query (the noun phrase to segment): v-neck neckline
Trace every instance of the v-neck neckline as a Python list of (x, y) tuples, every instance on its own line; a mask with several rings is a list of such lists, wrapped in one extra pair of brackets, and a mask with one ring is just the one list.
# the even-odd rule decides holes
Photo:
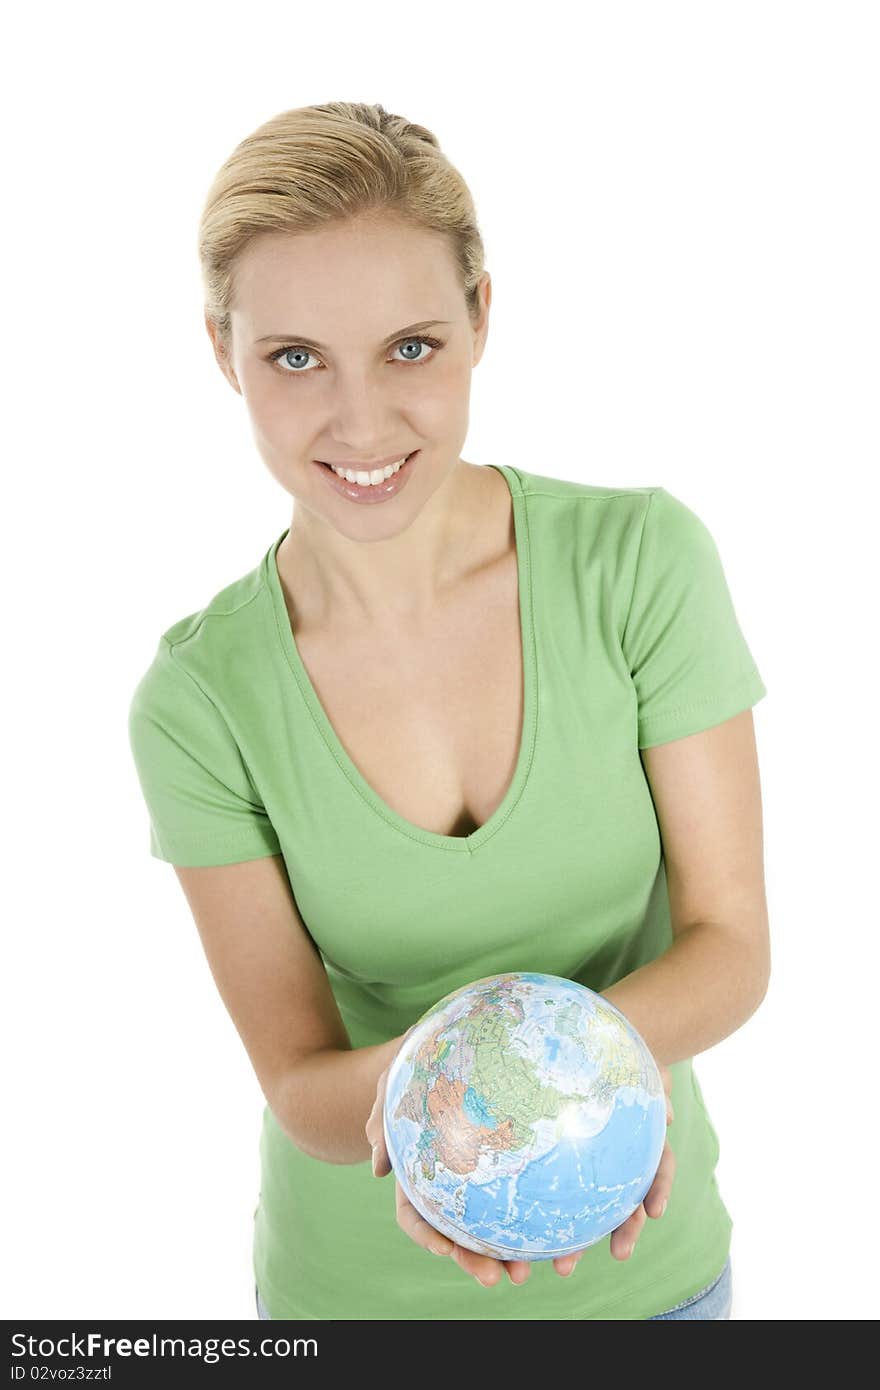
[(518, 598), (522, 659), (523, 717), (518, 757), (512, 779), (499, 805), (482, 825), (466, 836), (450, 836), (420, 827), (399, 814), (382, 799), (356, 766), (336, 733), (319, 698), (298, 650), (277, 567), (277, 552), (289, 529), (285, 530), (272, 545), (266, 557), (266, 575), (281, 648), (316, 727), (341, 771), (363, 799), (391, 828), (424, 845), (448, 851), (468, 854), (476, 850), (499, 831), (515, 807), (526, 785), (534, 754), (537, 725), (537, 678), (532, 587), (532, 569), (527, 509), (520, 479), (515, 470), (506, 465), (488, 464), (504, 476), (512, 498), (518, 575)]

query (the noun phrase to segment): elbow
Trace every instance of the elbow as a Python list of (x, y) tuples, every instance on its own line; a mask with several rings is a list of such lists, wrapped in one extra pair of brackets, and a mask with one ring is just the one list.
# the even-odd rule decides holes
[[(753, 942), (750, 951), (742, 951), (741, 941), (737, 938), (739, 999), (742, 1012), (742, 1022), (747, 1021), (760, 1007), (768, 993), (771, 974), (771, 964), (769, 938), (765, 935), (758, 944)], [(734, 965), (730, 975), (732, 983), (737, 965)]]
[(750, 932), (751, 942), (751, 950), (745, 958), (747, 962), (745, 973), (748, 980), (747, 992), (751, 1002), (750, 1014), (756, 1012), (765, 999), (769, 989), (772, 966), (769, 922), (765, 911), (762, 917), (762, 929), (758, 932)]
[(772, 957), (769, 930), (769, 924), (765, 942), (765, 947), (763, 955), (761, 981), (761, 993), (758, 1003), (762, 1003), (768, 992), (772, 970)]
[(753, 997), (752, 1013), (756, 1012), (766, 998), (769, 989), (771, 974), (771, 960), (769, 946), (756, 971), (756, 982)]

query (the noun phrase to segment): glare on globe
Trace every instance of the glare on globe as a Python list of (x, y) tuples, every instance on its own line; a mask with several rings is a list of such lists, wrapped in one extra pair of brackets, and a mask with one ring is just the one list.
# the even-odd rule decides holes
[(565, 977), (517, 971), (484, 978), (448, 994), (423, 1015), (407, 1035), (388, 1072), (383, 1116), (386, 1148), (396, 1178), (410, 1202), (431, 1225), (461, 1246), (500, 1260), (550, 1260), (590, 1246), (621, 1225), (641, 1203), (654, 1179), (666, 1140), (666, 1100), (660, 1072), (648, 1047), (624, 1015), (602, 996)]

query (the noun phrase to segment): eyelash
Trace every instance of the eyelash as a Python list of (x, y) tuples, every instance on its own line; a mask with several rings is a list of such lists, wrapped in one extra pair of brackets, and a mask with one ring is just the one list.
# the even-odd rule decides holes
[[(392, 350), (406, 343), (415, 342), (426, 344), (434, 350), (430, 357), (411, 360), (409, 363), (399, 362), (399, 365), (409, 365), (416, 366), (431, 360), (435, 352), (439, 350), (444, 346), (442, 342), (432, 337), (421, 335), (404, 337), (392, 345)], [(267, 361), (274, 363), (279, 361), (284, 355), (298, 349), (305, 351), (312, 355), (317, 355), (303, 345), (297, 344), (289, 344), (278, 349), (269, 355)], [(313, 369), (294, 370), (283, 368), (279, 368), (282, 374), (294, 377), (298, 375), (305, 376), (312, 374)]]

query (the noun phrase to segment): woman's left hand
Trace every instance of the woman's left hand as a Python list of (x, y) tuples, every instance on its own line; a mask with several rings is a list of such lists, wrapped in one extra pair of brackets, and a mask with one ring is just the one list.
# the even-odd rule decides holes
[[(667, 1140), (664, 1147), (653, 1183), (638, 1208), (618, 1227), (612, 1233), (610, 1248), (612, 1256), (620, 1260), (630, 1258), (648, 1215), (656, 1219), (663, 1214), (671, 1189), (676, 1166), (676, 1160)], [(674, 1115), (671, 1098), (672, 1076), (670, 1068), (657, 1062), (666, 1095), (667, 1126), (673, 1121)]]

